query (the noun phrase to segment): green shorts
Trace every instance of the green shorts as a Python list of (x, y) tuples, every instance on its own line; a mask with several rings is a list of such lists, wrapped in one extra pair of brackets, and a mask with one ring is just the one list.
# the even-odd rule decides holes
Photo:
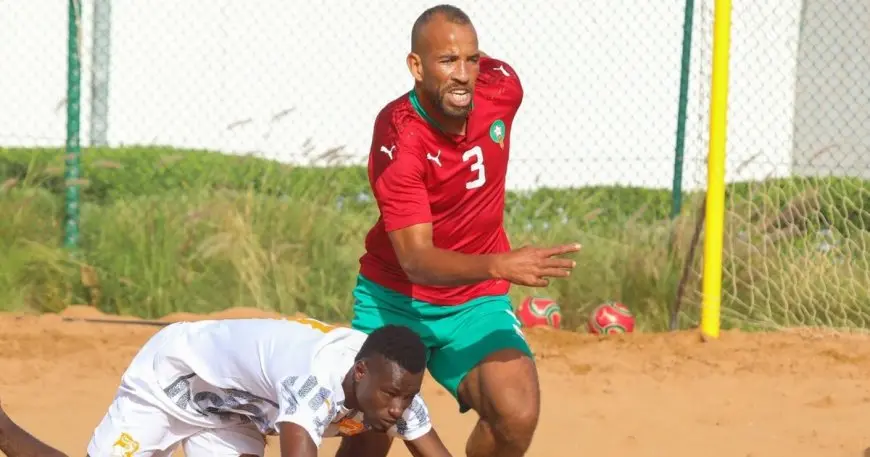
[(385, 325), (393, 324), (407, 326), (419, 334), (429, 350), (427, 364), (431, 376), (458, 401), (462, 414), (470, 409), (458, 399), (458, 387), (470, 370), (492, 353), (504, 349), (518, 349), (534, 360), (534, 356), (522, 333), (507, 295), (479, 297), (457, 306), (440, 306), (414, 299), (379, 285), (359, 275), (353, 293), (355, 300), (352, 327), (367, 333)]

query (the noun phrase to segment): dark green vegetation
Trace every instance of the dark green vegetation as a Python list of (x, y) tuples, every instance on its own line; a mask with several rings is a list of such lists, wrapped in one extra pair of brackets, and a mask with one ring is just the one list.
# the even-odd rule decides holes
[[(378, 215), (369, 192), (364, 168), (292, 167), (260, 159), (163, 148), (127, 148), (84, 150), (81, 251), (74, 258), (60, 248), (62, 224), (62, 150), (0, 149), (0, 301), (6, 310), (57, 311), (69, 304), (91, 302), (106, 312), (154, 317), (177, 311), (208, 312), (235, 306), (252, 306), (288, 313), (299, 311), (324, 319), (347, 319), (350, 315), (351, 295), (365, 234)], [(870, 220), (870, 182), (847, 178), (791, 179), (728, 186), (723, 285), (723, 324), (727, 327), (760, 328), (803, 325), (864, 327), (870, 308), (868, 248)], [(509, 194), (506, 219), (513, 245), (582, 242), (576, 273), (544, 290), (513, 289), (515, 299), (532, 293), (559, 299), (567, 328), (581, 327), (587, 311), (604, 300), (621, 300), (633, 309), (643, 330), (665, 330), (686, 258), (702, 195), (686, 195), (683, 217), (670, 221), (670, 191), (632, 188), (597, 187)], [(700, 298), (701, 244), (692, 264), (680, 321), (682, 327), (695, 325)]]

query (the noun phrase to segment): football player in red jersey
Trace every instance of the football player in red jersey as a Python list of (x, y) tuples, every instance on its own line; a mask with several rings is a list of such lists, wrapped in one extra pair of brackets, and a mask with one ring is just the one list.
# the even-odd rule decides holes
[[(467, 14), (452, 5), (438, 5), (427, 10), (415, 21), (407, 64), (415, 82), (414, 89), (387, 104), (376, 117), (368, 165), (369, 178), (381, 215), (367, 236), (355, 293), (353, 328), (368, 332), (387, 324), (407, 325), (420, 334), (430, 351), (428, 369), (434, 378), (458, 400), (461, 413), (474, 408), (480, 418), (466, 445), (467, 456), (523, 456), (530, 443), (539, 418), (539, 387), (533, 355), (516, 320), (507, 294), (511, 283), (529, 286), (547, 286), (549, 277), (567, 277), (576, 262), (557, 256), (580, 250), (576, 244), (547, 248), (525, 247), (512, 251), (503, 225), (506, 175), (513, 122), (523, 97), (523, 87), (515, 70), (509, 64), (479, 52), (477, 34)], [(338, 455), (385, 456), (390, 446), (388, 439), (368, 433), (345, 439)]]

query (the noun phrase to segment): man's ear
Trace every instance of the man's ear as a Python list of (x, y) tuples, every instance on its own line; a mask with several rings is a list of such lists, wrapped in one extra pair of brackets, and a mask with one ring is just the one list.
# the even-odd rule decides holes
[(407, 55), (406, 61), (409, 71), (416, 82), (418, 83), (422, 82), (423, 78), (423, 74), (422, 59), (418, 54), (412, 52)]
[(368, 374), (368, 367), (367, 362), (364, 358), (363, 360), (356, 361), (353, 367), (353, 378), (355, 382), (358, 382)]

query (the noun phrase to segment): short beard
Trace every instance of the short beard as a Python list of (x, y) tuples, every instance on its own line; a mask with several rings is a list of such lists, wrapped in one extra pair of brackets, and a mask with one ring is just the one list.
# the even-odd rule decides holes
[[(443, 115), (448, 118), (458, 120), (464, 120), (468, 115), (471, 109), (471, 102), (468, 106), (459, 108), (450, 107), (446, 104), (444, 99), (446, 94), (442, 94), (436, 90), (430, 93), (430, 96), (432, 100), (436, 101), (436, 106)], [(472, 94), (472, 101), (473, 99), (473, 92)]]

